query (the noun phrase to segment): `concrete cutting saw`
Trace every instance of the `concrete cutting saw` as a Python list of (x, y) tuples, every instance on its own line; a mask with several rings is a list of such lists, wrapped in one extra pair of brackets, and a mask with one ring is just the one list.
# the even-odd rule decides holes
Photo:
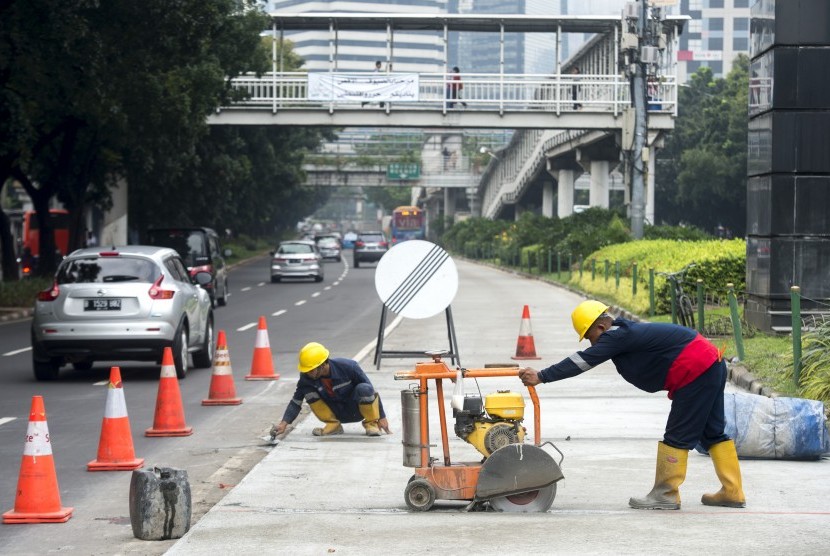
[[(565, 455), (551, 442), (541, 443), (541, 422), (538, 396), (533, 386), (526, 387), (534, 409), (533, 444), (525, 443), (526, 430), (523, 424), (525, 403), (521, 394), (507, 390), (500, 390), (483, 398), (479, 395), (465, 395), (463, 390), (464, 378), (518, 377), (518, 366), (488, 366), (478, 369), (450, 369), (441, 358), (445, 352), (428, 352), (433, 361), (416, 363), (415, 370), (396, 372), (395, 380), (418, 381), (417, 385), (401, 391), (403, 419), (403, 465), (415, 470), (404, 491), (406, 505), (414, 511), (428, 511), (437, 500), (468, 501), (467, 510), (492, 510), (510, 512), (546, 512), (551, 506), (556, 494), (556, 483), (564, 478), (560, 468)], [(454, 433), (482, 453), (483, 459), (475, 462), (455, 462), (451, 461), (444, 393), (444, 380), (455, 381), (451, 405), (455, 421)], [(430, 452), (428, 391), (431, 379), (435, 386), (443, 459), (431, 457)], [(560, 455), (558, 462), (551, 453), (551, 449)]]

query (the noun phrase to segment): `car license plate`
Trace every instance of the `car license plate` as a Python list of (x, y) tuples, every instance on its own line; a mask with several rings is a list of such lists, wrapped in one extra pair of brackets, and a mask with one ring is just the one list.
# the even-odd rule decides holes
[(121, 299), (85, 299), (84, 311), (119, 311), (121, 308)]

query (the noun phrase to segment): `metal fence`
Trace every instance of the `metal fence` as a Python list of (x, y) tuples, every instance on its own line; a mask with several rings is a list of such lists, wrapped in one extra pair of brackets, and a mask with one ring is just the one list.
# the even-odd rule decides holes
[[(390, 104), (389, 108), (434, 110), (523, 111), (552, 112), (556, 113), (581, 111), (619, 114), (623, 108), (630, 105), (630, 83), (620, 75), (559, 74), (550, 75), (536, 74), (519, 74), (513, 75), (476, 73), (462, 74), (463, 89), (458, 99), (447, 99), (447, 88), (455, 74), (428, 74), (419, 75), (418, 100)], [(259, 76), (251, 74), (233, 78), (231, 82), (232, 89), (243, 93), (245, 98), (234, 103), (239, 106), (269, 108), (273, 110), (318, 108), (325, 109), (352, 109), (361, 104), (359, 100), (321, 101), (308, 99), (308, 74), (304, 72), (269, 73)], [(649, 111), (675, 113), (676, 107), (677, 84), (673, 76), (649, 84)], [(363, 74), (339, 74), (365, 78)]]

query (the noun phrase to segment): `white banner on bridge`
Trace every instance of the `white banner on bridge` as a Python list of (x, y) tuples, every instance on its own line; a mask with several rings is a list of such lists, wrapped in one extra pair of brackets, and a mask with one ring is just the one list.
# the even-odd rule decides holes
[(349, 74), (327, 73), (308, 73), (308, 100), (325, 101), (351, 101), (374, 102), (384, 101), (411, 102), (419, 100), (419, 74), (396, 73), (392, 74)]

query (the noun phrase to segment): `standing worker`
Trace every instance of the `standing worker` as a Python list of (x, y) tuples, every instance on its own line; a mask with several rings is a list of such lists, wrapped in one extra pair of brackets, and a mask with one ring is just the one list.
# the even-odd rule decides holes
[(620, 318), (615, 319), (606, 313), (608, 306), (598, 301), (588, 300), (578, 305), (570, 317), (580, 340), (587, 338), (592, 345), (541, 371), (528, 368), (521, 369), (519, 375), (523, 383), (528, 386), (560, 380), (578, 375), (610, 359), (626, 381), (648, 393), (666, 389), (672, 402), (663, 441), (658, 443), (655, 485), (645, 498), (630, 498), (629, 505), (636, 509), (680, 509), (681, 502), (679, 488), (685, 479), (689, 451), (700, 442), (709, 452), (722, 487), (716, 494), (704, 494), (701, 501), (706, 506), (745, 507), (740, 469), (734, 442), (725, 434), (724, 397), (726, 366), (717, 348), (696, 331), (679, 325), (664, 323), (639, 323)]
[(271, 433), (274, 437), (284, 433), (289, 425), (296, 419), (305, 400), (317, 418), (324, 423), (323, 427), (314, 428), (312, 432), (313, 436), (326, 436), (343, 434), (342, 423), (362, 422), (367, 436), (381, 436), (381, 431), (391, 434), (380, 398), (369, 379), (356, 361), (344, 358), (329, 358), (329, 351), (320, 343), (312, 342), (307, 344), (300, 350), (298, 368), (301, 373), (295, 392), (285, 411), (281, 422), (272, 428)]

